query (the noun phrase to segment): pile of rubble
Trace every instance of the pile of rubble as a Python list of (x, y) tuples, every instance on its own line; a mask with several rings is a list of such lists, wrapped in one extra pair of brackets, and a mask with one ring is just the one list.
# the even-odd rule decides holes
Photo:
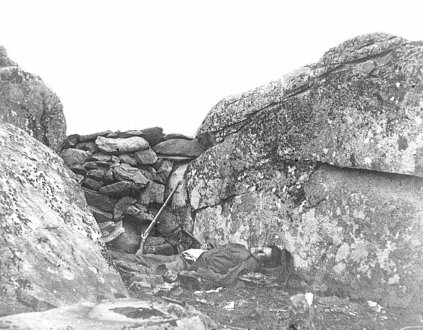
[[(70, 135), (64, 142), (61, 155), (66, 165), (76, 174), (78, 181), (82, 186), (89, 206), (102, 232), (103, 238), (109, 248), (127, 253), (135, 253), (139, 248), (140, 236), (151, 222), (164, 202), (165, 198), (183, 177), (187, 164), (205, 151), (205, 147), (197, 140), (180, 134), (164, 134), (161, 128), (156, 127), (147, 129), (122, 132), (107, 131), (88, 135)], [(174, 254), (179, 230), (191, 231), (190, 211), (184, 190), (179, 188), (162, 214), (154, 232), (146, 241), (144, 252), (149, 253)]]

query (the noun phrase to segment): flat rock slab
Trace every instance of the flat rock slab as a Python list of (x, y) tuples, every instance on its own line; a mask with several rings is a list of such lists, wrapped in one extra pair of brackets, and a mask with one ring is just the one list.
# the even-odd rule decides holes
[(160, 143), (153, 147), (153, 149), (157, 154), (177, 156), (192, 157), (197, 157), (203, 153), (206, 148), (197, 140), (175, 139), (170, 139)]
[(49, 308), (87, 301), (96, 301), (100, 297), (126, 296), (127, 292), (119, 275), (111, 263), (106, 260), (107, 256), (100, 232), (92, 215), (89, 210), (80, 187), (75, 180), (75, 175), (64, 165), (63, 160), (50, 149), (34, 139), (20, 129), (10, 124), (0, 124), (0, 253), (1, 257), (0, 278), (1, 293), (0, 298), (0, 315), (43, 310)]
[(134, 299), (120, 299), (112, 301), (107, 301), (99, 303), (85, 303), (53, 309), (40, 313), (25, 313), (16, 315), (12, 315), (0, 318), (0, 328), (24, 330), (67, 329), (90, 330), (110, 330), (133, 329), (157, 329), (206, 330), (217, 329), (215, 323), (208, 317), (189, 306), (182, 306), (162, 301), (146, 301)]
[(109, 138), (98, 136), (95, 142), (98, 148), (102, 151), (108, 153), (114, 153), (119, 154), (135, 152), (136, 151), (148, 149), (149, 144), (144, 138), (135, 136), (136, 137), (122, 138)]

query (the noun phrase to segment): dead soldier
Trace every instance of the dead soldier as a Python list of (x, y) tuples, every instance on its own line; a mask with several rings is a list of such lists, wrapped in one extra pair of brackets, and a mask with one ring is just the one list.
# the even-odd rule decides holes
[(182, 284), (188, 284), (194, 288), (199, 285), (203, 288), (210, 288), (222, 286), (225, 287), (236, 284), (240, 276), (262, 269), (273, 269), (278, 268), (283, 270), (288, 276), (293, 269), (293, 262), (291, 254), (285, 249), (281, 249), (277, 246), (259, 247), (248, 250), (244, 245), (235, 243), (231, 243), (206, 250), (202, 249), (190, 249), (185, 251), (178, 255), (166, 256), (149, 254), (145, 255), (139, 254), (137, 255), (142, 264), (153, 269), (157, 273), (172, 281), (178, 278)]

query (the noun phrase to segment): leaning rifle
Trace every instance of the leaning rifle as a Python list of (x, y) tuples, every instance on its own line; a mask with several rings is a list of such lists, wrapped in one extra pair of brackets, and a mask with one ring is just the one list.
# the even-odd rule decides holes
[(175, 187), (171, 192), (158, 212), (148, 227), (145, 231), (141, 236), (140, 248), (137, 254), (143, 255), (144, 249), (144, 245), (147, 238), (153, 227), (157, 221), (161, 214), (165, 208), (176, 191), (180, 183), (180, 180)]

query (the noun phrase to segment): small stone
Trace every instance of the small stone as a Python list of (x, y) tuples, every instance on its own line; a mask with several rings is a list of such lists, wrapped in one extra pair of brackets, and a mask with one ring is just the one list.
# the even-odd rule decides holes
[(137, 184), (143, 187), (148, 184), (148, 179), (142, 174), (140, 170), (127, 164), (121, 164), (118, 166), (114, 167), (113, 172), (115, 178), (120, 181), (127, 180)]
[(158, 158), (161, 159), (166, 160), (170, 160), (176, 162), (184, 162), (191, 161), (197, 157), (186, 156), (182, 156), (166, 155), (158, 154)]
[(81, 135), (79, 136), (79, 140), (80, 142), (84, 142), (94, 140), (99, 136), (106, 136), (111, 133), (113, 133), (109, 130), (101, 132), (85, 135)]
[(83, 187), (85, 197), (87, 201), (88, 205), (92, 206), (104, 211), (109, 212), (113, 212), (114, 206), (115, 206), (117, 202), (118, 201), (114, 199), (94, 191), (84, 188)]
[(137, 252), (140, 246), (141, 234), (145, 231), (148, 226), (148, 223), (142, 223), (135, 221), (125, 219), (123, 222), (123, 227), (125, 232), (112, 242), (111, 246), (115, 250), (122, 252), (129, 253), (133, 253)]
[(97, 161), (88, 161), (83, 164), (83, 167), (87, 170), (97, 169), (98, 168)]
[(135, 157), (137, 161), (140, 165), (150, 165), (154, 164), (157, 160), (158, 159), (156, 154), (153, 150), (149, 148), (149, 149), (136, 152), (135, 155)]
[(118, 154), (135, 152), (136, 151), (148, 149), (149, 145), (145, 139), (141, 137), (119, 138), (107, 138), (100, 136), (96, 138), (96, 144), (100, 150), (109, 153), (120, 153)]
[(134, 204), (136, 205), (129, 206), (126, 210), (124, 214), (129, 217), (140, 222), (150, 222), (155, 218), (152, 214), (148, 212), (145, 206), (138, 204)]
[(150, 146), (154, 146), (160, 142), (161, 142), (164, 135), (163, 133), (163, 129), (159, 127), (155, 127), (151, 128), (143, 129), (142, 132), (143, 137), (147, 140), (150, 145)]
[(191, 140), (195, 139), (193, 137), (189, 137), (185, 135), (177, 133), (169, 133), (171, 134), (166, 134), (163, 138), (164, 141), (172, 139), (180, 139)]
[(83, 166), (80, 165), (76, 165), (69, 168), (75, 173), (76, 174), (77, 174), (85, 176), (87, 171), (86, 170)]
[(113, 173), (113, 169), (111, 168), (109, 168), (104, 175), (104, 181), (109, 184), (114, 183), (116, 180)]
[(139, 169), (144, 176), (149, 180), (152, 181), (158, 181), (157, 173), (155, 169), (153, 167), (149, 166), (145, 166), (140, 168)]
[(97, 191), (102, 187), (104, 186), (104, 182), (95, 180), (96, 179), (89, 178), (85, 178), (82, 183), (82, 187), (83, 186), (89, 189)]
[(103, 161), (108, 162), (106, 161), (111, 161), (112, 157), (111, 155), (102, 153), (94, 153), (90, 158), (90, 160), (99, 161)]
[[(114, 229), (116, 225), (115, 222), (111, 221), (106, 221), (98, 224), (99, 229), (100, 227), (101, 232), (105, 231), (109, 232), (113, 230)], [(103, 235), (106, 236), (108, 235)]]
[(144, 248), (144, 253), (147, 254), (169, 255), (173, 255), (174, 253), (174, 249), (171, 244), (167, 243), (163, 237), (159, 237), (149, 236), (146, 240)]
[(65, 163), (69, 168), (73, 167), (77, 165), (81, 165), (90, 157), (91, 153), (81, 150), (73, 148), (67, 148), (69, 149), (64, 149), (60, 154)]
[(88, 173), (86, 174), (88, 178), (91, 178), (98, 181), (102, 181), (104, 177), (105, 172), (103, 170), (97, 169), (93, 169), (86, 172)]
[(74, 135), (69, 135), (65, 140), (63, 144), (64, 148), (62, 149), (69, 148), (75, 148), (79, 141), (79, 135), (77, 134), (72, 134)]
[(164, 235), (172, 233), (176, 231), (179, 226), (176, 215), (175, 215), (171, 212), (170, 212), (166, 209), (165, 209), (160, 216), (157, 222), (156, 227), (157, 231), (161, 234)]
[(157, 175), (162, 183), (166, 183), (169, 176), (172, 171), (173, 167), (173, 162), (168, 160), (164, 160), (161, 165), (157, 171)]
[(125, 163), (130, 165), (134, 167), (137, 166), (137, 160), (133, 157), (127, 154), (122, 154), (124, 155), (119, 155), (119, 158), (122, 163)]
[(120, 222), (116, 223), (115, 227), (112, 232), (111, 232), (105, 237), (103, 237), (103, 241), (106, 243), (110, 242), (117, 239), (125, 233), (125, 229), (122, 225), (122, 221), (118, 221)]
[(164, 196), (165, 186), (152, 181), (150, 181), (146, 188), (140, 193), (140, 203), (146, 205), (150, 204), (151, 203), (155, 203), (162, 204), (164, 201)]
[(120, 181), (103, 187), (99, 189), (99, 193), (109, 196), (120, 197), (131, 194), (132, 188), (134, 184), (132, 182), (126, 181)]
[(98, 224), (99, 223), (111, 221), (113, 220), (113, 218), (112, 214), (109, 213), (101, 210), (93, 206), (89, 206), (89, 208), (91, 211), (94, 217)]
[(161, 142), (152, 148), (156, 153), (164, 155), (182, 156), (189, 157), (197, 157), (201, 155), (206, 149), (198, 140), (173, 139), (172, 139)]
[(134, 205), (137, 201), (136, 199), (128, 196), (125, 196), (118, 201), (114, 208), (113, 217), (115, 221), (120, 220), (123, 215), (128, 208), (130, 206)]
[(94, 141), (91, 141), (87, 142), (78, 143), (75, 148), (91, 152), (92, 153), (96, 152), (98, 149)]

